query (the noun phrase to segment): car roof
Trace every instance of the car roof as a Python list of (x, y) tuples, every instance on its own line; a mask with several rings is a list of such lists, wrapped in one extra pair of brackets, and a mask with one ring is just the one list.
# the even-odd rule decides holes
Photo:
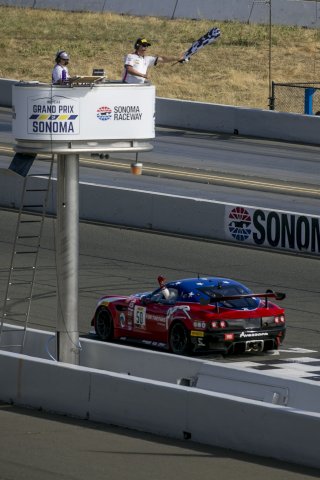
[[(176, 289), (177, 291), (176, 301), (179, 301), (195, 303), (201, 303), (201, 299), (207, 300), (209, 295), (205, 291), (219, 290), (220, 293), (224, 292), (223, 295), (231, 295), (248, 294), (252, 293), (250, 289), (237, 281), (228, 278), (220, 277), (200, 277), (198, 278), (188, 278), (166, 283), (166, 286), (170, 289)], [(258, 299), (251, 298), (251, 299), (242, 300), (238, 299), (233, 301), (233, 306), (227, 308), (244, 309), (242, 308), (251, 309), (257, 308), (260, 302)], [(223, 301), (218, 303), (224, 304)]]
[(191, 278), (183, 279), (166, 283), (167, 287), (172, 288), (176, 287), (180, 290), (189, 291), (193, 291), (191, 290), (196, 289), (199, 287), (212, 287), (232, 285), (236, 285), (244, 287), (243, 285), (238, 282), (234, 280), (222, 277), (198, 277), (196, 278)]

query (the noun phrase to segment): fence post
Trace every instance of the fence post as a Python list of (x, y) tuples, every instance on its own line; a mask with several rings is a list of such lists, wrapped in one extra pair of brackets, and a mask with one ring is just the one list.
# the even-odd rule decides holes
[(272, 82), (271, 97), (269, 97), (269, 110), (274, 110), (275, 108), (275, 83), (273, 80)]
[(314, 88), (307, 88), (305, 89), (304, 108), (304, 114), (311, 115), (312, 115), (313, 111), (313, 94), (315, 93), (316, 89)]

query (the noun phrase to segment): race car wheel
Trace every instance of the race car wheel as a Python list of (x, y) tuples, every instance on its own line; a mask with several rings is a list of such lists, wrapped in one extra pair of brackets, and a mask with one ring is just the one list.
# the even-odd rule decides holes
[(179, 322), (174, 324), (171, 329), (169, 335), (169, 347), (171, 352), (175, 354), (181, 355), (188, 354), (190, 351), (191, 346), (190, 343), (190, 339), (189, 334), (186, 328), (183, 324)]
[(95, 329), (96, 333), (100, 338), (101, 339), (105, 341), (109, 341), (112, 340), (113, 336), (114, 329), (112, 317), (108, 310), (104, 309), (100, 309), (96, 314), (95, 321)]

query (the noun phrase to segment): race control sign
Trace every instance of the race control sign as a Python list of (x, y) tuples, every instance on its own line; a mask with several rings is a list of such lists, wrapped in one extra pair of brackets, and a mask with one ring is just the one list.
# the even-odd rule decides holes
[(299, 252), (310, 253), (320, 255), (320, 217), (288, 212), (263, 209), (240, 206), (235, 206), (225, 205), (225, 234), (227, 239), (243, 243), (252, 244), (259, 246), (283, 249)]
[(28, 141), (53, 142), (57, 141), (68, 142), (105, 142), (123, 140), (129, 141), (125, 148), (132, 146), (135, 140), (153, 139), (155, 135), (155, 87), (151, 85), (131, 85), (109, 82), (104, 84), (83, 85), (77, 86), (40, 84), (34, 83), (20, 83), (13, 86), (13, 117), (12, 128), (15, 139)]

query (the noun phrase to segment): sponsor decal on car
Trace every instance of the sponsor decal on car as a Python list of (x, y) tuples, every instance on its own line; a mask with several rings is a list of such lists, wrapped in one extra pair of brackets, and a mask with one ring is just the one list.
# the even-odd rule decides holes
[(199, 331), (191, 330), (190, 335), (194, 337), (204, 337), (204, 332)]
[(168, 310), (166, 316), (166, 328), (168, 329), (169, 324), (175, 315), (179, 314), (179, 316), (186, 317), (191, 320), (190, 314), (189, 316), (190, 306), (186, 305), (176, 305), (178, 306), (170, 307)]
[(257, 332), (247, 333), (243, 332), (240, 334), (240, 338), (247, 338), (256, 337), (267, 336), (270, 335), (266, 332)]
[(134, 310), (134, 327), (141, 328), (145, 329), (146, 325), (146, 307), (135, 305)]
[(162, 348), (162, 349), (167, 347), (167, 344), (162, 342), (153, 341), (149, 340), (144, 340), (144, 339), (137, 342), (139, 343), (150, 346), (155, 347)]
[(207, 324), (205, 323), (207, 322), (198, 321), (194, 321), (193, 324), (194, 328), (205, 329)]
[(146, 318), (148, 320), (156, 321), (156, 322), (160, 323), (164, 323), (166, 321), (166, 317), (164, 316), (158, 315), (147, 313)]
[(124, 312), (120, 313), (119, 319), (121, 328), (124, 328), (126, 323), (126, 317), (124, 313), (122, 313)]

